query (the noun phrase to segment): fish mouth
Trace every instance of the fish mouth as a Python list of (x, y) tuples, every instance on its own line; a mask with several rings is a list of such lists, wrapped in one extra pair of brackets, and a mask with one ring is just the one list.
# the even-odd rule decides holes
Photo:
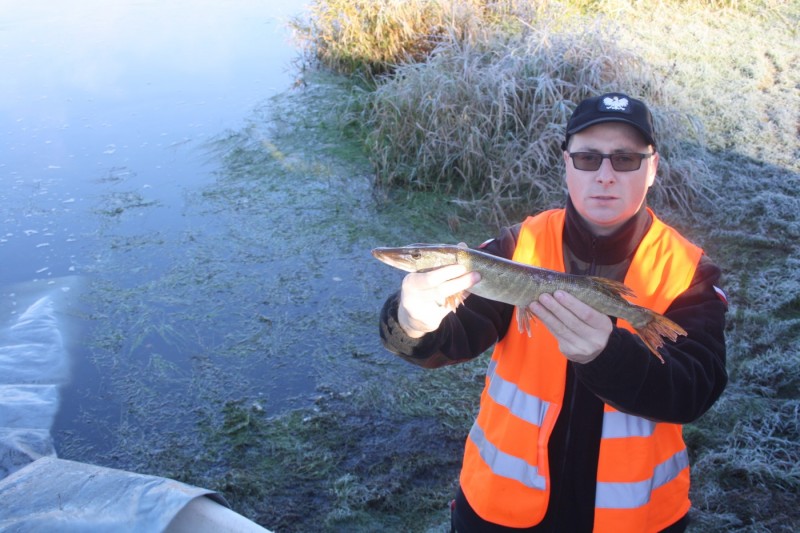
[(372, 255), (376, 258), (380, 260), (385, 260), (391, 258), (403, 257), (408, 255), (407, 250), (403, 248), (387, 247), (378, 247), (371, 250)]
[(390, 249), (386, 248), (375, 248), (371, 250), (371, 254), (377, 259), (382, 262), (387, 262), (392, 256)]
[(414, 271), (414, 267), (413, 262), (404, 250), (400, 248), (381, 247), (370, 250), (373, 256), (380, 261), (390, 266), (411, 272)]

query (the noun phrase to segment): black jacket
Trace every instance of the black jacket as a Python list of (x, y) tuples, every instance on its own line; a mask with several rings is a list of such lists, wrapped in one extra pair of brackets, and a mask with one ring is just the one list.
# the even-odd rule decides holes
[[(704, 255), (701, 259), (690, 287), (674, 301), (664, 314), (683, 327), (688, 334), (661, 349), (670, 370), (665, 373), (662, 365), (632, 332), (615, 327), (604, 351), (589, 364), (568, 363), (564, 403), (549, 443), (551, 483), (551, 496), (547, 513), (542, 523), (531, 531), (591, 531), (593, 521), (595, 486), (603, 410), (602, 398), (617, 409), (653, 420), (676, 423), (689, 423), (705, 413), (721, 394), (726, 384), (724, 328), (727, 305), (716, 292), (721, 271)], [(398, 292), (386, 301), (381, 314), (380, 334), (386, 348), (407, 360), (424, 367), (433, 368), (477, 357), (504, 336), (512, 321), (514, 306), (471, 295), (457, 311), (446, 316), (438, 330), (417, 339), (407, 337), (397, 322)], [(644, 208), (614, 234), (604, 237), (594, 236), (568, 201), (564, 235), (565, 265), (569, 273), (595, 275), (623, 281), (635, 251), (653, 221)], [(484, 245), (483, 251), (511, 259), (520, 229), (518, 225), (503, 229), (498, 237)], [(475, 514), (461, 508), (462, 519)], [(456, 505), (468, 505), (460, 493)]]

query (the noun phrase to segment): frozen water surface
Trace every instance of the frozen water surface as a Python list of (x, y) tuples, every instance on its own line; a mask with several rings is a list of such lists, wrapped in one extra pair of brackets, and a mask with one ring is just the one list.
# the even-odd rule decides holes
[[(282, 281), (298, 302), (307, 297), (298, 286), (298, 269), (287, 270), (253, 236), (272, 233), (267, 224), (287, 221), (247, 218), (263, 225), (246, 227), (231, 207), (237, 200), (216, 185), (225, 165), (210, 147), (227, 131), (239, 131), (268, 98), (288, 90), (295, 79), (291, 62), (296, 56), (285, 21), (302, 10), (303, 2), (267, 0), (203, 1), (102, 1), (98, 0), (3, 2), (0, 11), (0, 261), (1, 321), (8, 329), (35, 300), (50, 294), (66, 275), (85, 287), (46, 305), (67, 301), (64, 332), (69, 360), (60, 362), (61, 403), (55, 415), (56, 395), (48, 394), (47, 415), (55, 417), (54, 440), (60, 457), (129, 468), (141, 466), (144, 460), (131, 458), (172, 435), (192, 435), (198, 422), (230, 399), (255, 398), (267, 409), (278, 411), (316, 387), (313, 371), (288, 362), (313, 348), (292, 342), (308, 333), (287, 328), (304, 320), (268, 294)], [(20, 368), (26, 365), (24, 349), (8, 352), (15, 340), (4, 337), (3, 359), (18, 357)], [(33, 384), (18, 389), (21, 403)], [(288, 202), (276, 191), (277, 204)], [(320, 305), (307, 304), (308, 314)]]

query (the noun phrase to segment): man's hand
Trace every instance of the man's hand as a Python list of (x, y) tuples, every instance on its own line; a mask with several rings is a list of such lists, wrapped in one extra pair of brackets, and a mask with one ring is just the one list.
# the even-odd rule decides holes
[(536, 301), (530, 304), (530, 309), (557, 339), (560, 351), (569, 359), (575, 362), (583, 364), (593, 361), (606, 346), (613, 327), (611, 320), (608, 316), (597, 311), (568, 293), (557, 289), (554, 294), (544, 294)]
[(398, 310), (398, 322), (406, 333), (413, 338), (418, 338), (429, 332), (437, 329), (444, 317), (455, 309), (447, 305), (448, 300), (453, 301), (453, 297), (459, 295), (477, 283), (480, 279), (480, 275), (476, 272), (466, 272), (464, 265), (450, 265), (423, 273), (410, 273), (403, 279)]

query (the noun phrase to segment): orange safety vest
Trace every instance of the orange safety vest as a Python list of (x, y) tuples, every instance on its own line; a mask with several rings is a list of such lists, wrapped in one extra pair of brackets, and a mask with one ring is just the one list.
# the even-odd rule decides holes
[[(559, 352), (557, 341), (538, 320), (530, 337), (513, 326), (496, 346), (488, 369), (478, 415), (467, 439), (460, 483), (469, 504), (484, 520), (510, 527), (531, 527), (542, 521), (548, 506), (550, 486), (548, 442), (560, 410), (565, 392), (567, 359)], [(682, 425), (655, 422), (616, 410), (605, 404), (596, 485), (594, 531), (616, 533), (658, 531), (674, 523), (687, 513), (690, 507), (688, 454), (682, 438)], [(663, 313), (677, 296), (689, 287), (703, 251), (659, 220), (650, 210), (653, 223), (637, 249), (624, 281), (637, 294), (632, 303)], [(562, 244), (565, 210), (559, 208), (530, 217), (523, 223), (513, 257), (515, 261), (565, 272)], [(633, 328), (623, 320), (618, 320), (618, 327)], [(668, 361), (660, 370), (669, 373)]]

